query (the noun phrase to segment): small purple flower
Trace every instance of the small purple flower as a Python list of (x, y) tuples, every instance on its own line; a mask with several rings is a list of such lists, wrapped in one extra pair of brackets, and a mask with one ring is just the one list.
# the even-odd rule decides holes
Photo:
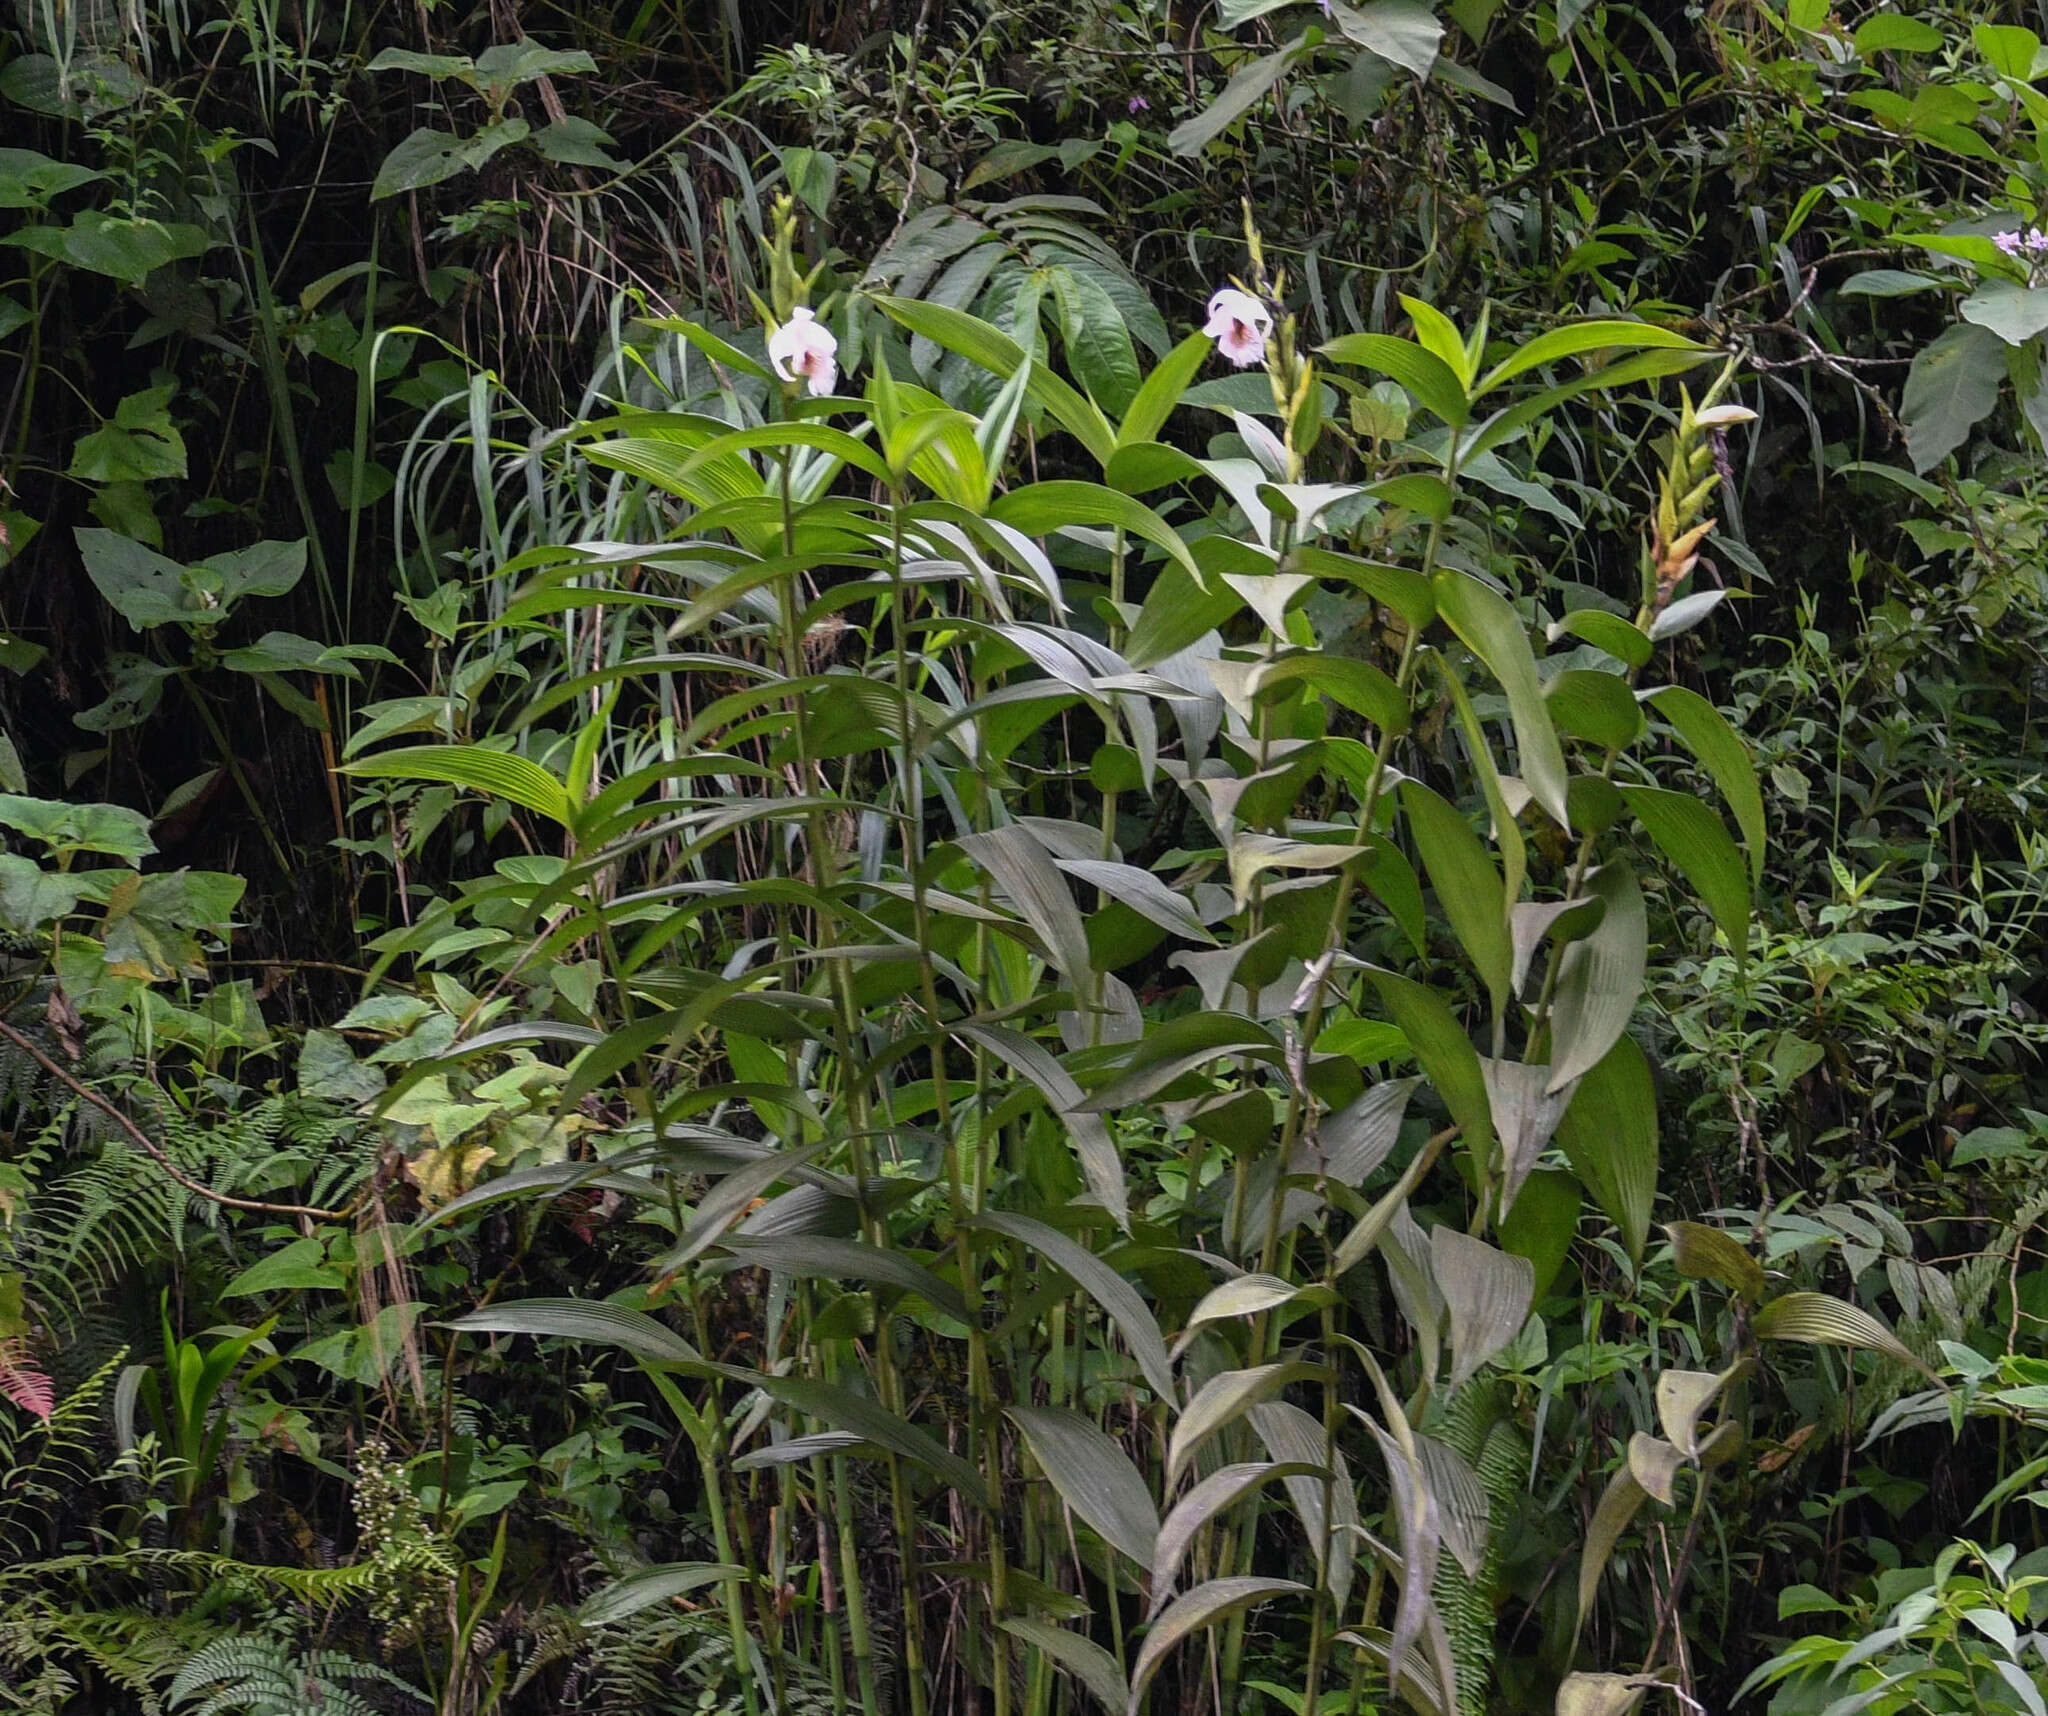
[(2011, 257), (2033, 256), (2038, 257), (2048, 252), (2048, 232), (2019, 230), (1993, 234), (1993, 243), (2003, 253)]
[(2016, 231), (2006, 231), (1993, 235), (1993, 243), (2002, 253), (2015, 258), (2021, 254), (2023, 242), (2023, 235)]
[(1134, 95), (1129, 98), (1128, 107), (1128, 112), (1134, 115), (1141, 112), (1149, 110), (1151, 104), (1143, 95)]

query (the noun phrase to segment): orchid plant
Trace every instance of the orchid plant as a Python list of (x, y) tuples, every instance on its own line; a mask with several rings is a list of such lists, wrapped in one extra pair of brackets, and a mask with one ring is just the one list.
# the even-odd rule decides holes
[[(838, 1708), (927, 1712), (939, 1695), (932, 1604), (944, 1589), (973, 1617), (947, 1648), (997, 1716), (1094, 1704), (1135, 1716), (1168, 1680), (1238, 1707), (1249, 1609), (1296, 1618), (1303, 1710), (1356, 1709), (1380, 1685), (1432, 1716), (1458, 1716), (1487, 1676), (1499, 1545), (1519, 1493), (1484, 1452), (1517, 1411), (1496, 1377), (1542, 1343), (1540, 1305), (1584, 1223), (1635, 1269), (1651, 1244), (1658, 1136), (1647, 1061), (1629, 1032), (1649, 951), (1642, 854), (1659, 853), (1740, 961), (1763, 840), (1762, 796), (1740, 738), (1696, 693), (1643, 679), (1660, 645), (1712, 619), (1723, 592), (1693, 587), (1712, 528), (1713, 439), (1743, 423), (1726, 364), (1697, 407), (1677, 393), (1642, 545), (1642, 589), (1566, 610), (1468, 571), (1453, 552), (1467, 470), (1588, 394), (1617, 401), (1719, 355), (1645, 321), (1568, 323), (1514, 346), (1406, 298), (1407, 334), (1354, 333), (1307, 353), (1258, 252), (1113, 419), (1009, 332), (937, 302), (875, 298), (859, 399), (836, 394), (838, 349), (795, 269), (786, 215), (772, 256), (766, 366), (692, 325), (681, 331), (783, 404), (781, 418), (638, 412), (587, 427), (584, 457), (645, 487), (660, 540), (565, 548), (511, 567), (510, 627), (593, 606), (615, 616), (606, 659), (548, 699), (597, 707), (561, 773), (475, 746), (410, 747), (360, 759), (357, 774), (457, 782), (502, 795), (556, 825), (563, 865), (491, 897), (529, 920), (535, 949), (599, 948), (621, 1026), (502, 1025), (457, 1054), (523, 1034), (571, 1055), (564, 1104), (607, 1091), (635, 1117), (598, 1155), (484, 1182), (435, 1213), (423, 1241), (465, 1211), (602, 1184), (666, 1235), (644, 1287), (609, 1299), (483, 1304), (460, 1329), (611, 1344), (640, 1364), (694, 1449), (717, 1559), (637, 1573), (599, 1601), (608, 1617), (699, 1584), (717, 1588), (748, 1711), (782, 1706), (799, 1643), (831, 1663)], [(1670, 1372), (1595, 1521), (1575, 1599), (1583, 1621), (1638, 1508), (1698, 1492), (1730, 1443), (1725, 1392), (1758, 1335), (1879, 1346), (1885, 1331), (1832, 1301), (1756, 1319), (1715, 1370)], [(1272, 412), (1230, 414), (1238, 448), (1189, 454), (1174, 424), (1211, 354), (1272, 376)], [(1394, 383), (1420, 422), (1371, 473), (1325, 432), (1325, 396)], [(987, 372), (994, 398), (973, 414), (926, 387), (887, 324)], [(1561, 1709), (1613, 1716), (1669, 1666), (1665, 1640), (1633, 1676), (1592, 1675), (1567, 1658)], [(1320, 639), (1305, 603), (1345, 591), (1379, 620), (1364, 654)], [(742, 1348), (717, 1338), (734, 1270), (763, 1271), (763, 1318)], [(660, 749), (613, 756), (623, 698), (673, 715)], [(1390, 1345), (1357, 1307), (1367, 1278), (1398, 1305), (1406, 1331)], [(806, 1532), (762, 1545), (737, 1526), (768, 1502)], [(1727, 1273), (1735, 1239), (1692, 1237), (1680, 1267)], [(1144, 998), (1166, 976), (1187, 986), (1171, 1011)], [(612, 583), (627, 559), (657, 582)]]

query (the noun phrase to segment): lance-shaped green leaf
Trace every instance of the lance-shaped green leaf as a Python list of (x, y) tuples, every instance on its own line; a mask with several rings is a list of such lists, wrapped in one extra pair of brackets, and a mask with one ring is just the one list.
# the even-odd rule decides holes
[(1757, 1311), (1750, 1326), (1759, 1339), (1792, 1341), (1812, 1345), (1829, 1345), (1877, 1352), (1909, 1365), (1938, 1382), (1934, 1372), (1877, 1319), (1856, 1306), (1817, 1292), (1795, 1292), (1781, 1295)]
[(958, 1035), (985, 1046), (1038, 1090), (1066, 1128), (1093, 1196), (1123, 1228), (1130, 1224), (1128, 1190), (1120, 1156), (1100, 1116), (1081, 1107), (1085, 1094), (1052, 1054), (1038, 1042), (1005, 1026), (963, 1023), (954, 1028)]
[(840, 1386), (802, 1377), (779, 1376), (742, 1367), (721, 1365), (714, 1368), (730, 1380), (758, 1389), (775, 1401), (919, 1465), (953, 1487), (962, 1497), (980, 1508), (988, 1507), (988, 1494), (976, 1469), (927, 1433), (869, 1398)]
[(1514, 350), (1481, 379), (1475, 392), (1481, 396), (1516, 376), (1542, 366), (1595, 352), (1638, 351), (1656, 348), (1680, 350), (1704, 356), (1712, 355), (1712, 349), (1672, 330), (1646, 323), (1617, 320), (1588, 320), (1566, 325), (1540, 335)]
[(1041, 939), (1051, 959), (1070, 982), (1079, 987), (1092, 973), (1085, 926), (1067, 883), (1043, 845), (1023, 824), (1011, 823), (988, 831), (963, 835), (958, 844), (988, 874)]
[(1647, 1494), (1625, 1463), (1616, 1470), (1597, 1505), (1588, 1529), (1579, 1572), (1575, 1637), (1590, 1613), (1601, 1577), (1619, 1539), (1634, 1518)]
[(1298, 35), (1283, 47), (1238, 67), (1214, 102), (1173, 129), (1168, 138), (1169, 148), (1177, 155), (1193, 155), (1257, 105), (1308, 50), (1304, 37)]
[(1401, 616), (1413, 628), (1420, 631), (1435, 618), (1435, 594), (1429, 579), (1410, 568), (1362, 559), (1310, 544), (1294, 548), (1284, 563), (1289, 569), (1350, 584)]
[(1449, 1310), (1452, 1349), (1451, 1394), (1513, 1340), (1527, 1319), (1534, 1298), (1534, 1269), (1529, 1260), (1503, 1251), (1446, 1223), (1438, 1225), (1431, 1233), (1432, 1268)]
[(1751, 891), (1744, 863), (1717, 812), (1692, 794), (1636, 785), (1622, 785), (1619, 790), (1631, 810), (1661, 850), (1695, 888), (1739, 963), (1746, 957)]
[[(1008, 335), (984, 321), (958, 309), (928, 300), (881, 296), (874, 300), (889, 316), (910, 331), (960, 355), (1005, 381), (1027, 360), (1025, 350)], [(1043, 364), (1032, 364), (1028, 383), (1030, 396), (1083, 445), (1099, 464), (1106, 464), (1115, 449), (1115, 435), (1101, 410)]]
[(709, 1563), (678, 1563), (648, 1568), (609, 1583), (591, 1595), (575, 1611), (577, 1622), (590, 1627), (615, 1624), (653, 1606), (670, 1604), (675, 1599), (712, 1583), (746, 1579), (746, 1570), (736, 1565)]
[(1667, 686), (1645, 693), (1643, 698), (1665, 719), (1715, 782), (1736, 821), (1748, 853), (1752, 885), (1761, 887), (1767, 835), (1764, 805), (1753, 761), (1746, 745), (1711, 702), (1684, 687)]
[(1267, 870), (1308, 871), (1336, 868), (1372, 853), (1370, 846), (1293, 839), (1256, 832), (1239, 832), (1231, 837), (1227, 857), (1234, 896), (1240, 908), (1250, 898), (1255, 879)]
[(1038, 1465), (1066, 1505), (1095, 1532), (1142, 1568), (1151, 1567), (1160, 1524), (1143, 1478), (1119, 1445), (1091, 1422), (1070, 1411), (1052, 1407), (1012, 1407), (1007, 1413), (1022, 1433)]
[(539, 1299), (504, 1302), (455, 1318), (446, 1326), (467, 1331), (564, 1338), (574, 1341), (616, 1346), (637, 1358), (653, 1362), (691, 1364), (701, 1362), (700, 1356), (691, 1345), (644, 1312), (604, 1302), (572, 1299)]
[(1106, 1649), (1083, 1635), (1035, 1617), (1020, 1616), (1003, 1619), (1002, 1630), (1039, 1651), (1077, 1678), (1099, 1705), (1112, 1716), (1124, 1716), (1130, 1700), (1130, 1689), (1116, 1660)]
[(405, 747), (338, 765), (336, 772), (369, 779), (430, 781), (454, 785), (506, 800), (568, 829), (574, 820), (566, 786), (525, 757), (472, 745)]
[(1108, 860), (1056, 858), (1057, 868), (1087, 885), (1094, 886), (1148, 920), (1186, 939), (1214, 946), (1217, 939), (1200, 920), (1186, 896), (1172, 890), (1154, 873), (1128, 864)]
[(726, 1232), (770, 1186), (821, 1152), (828, 1140), (818, 1140), (803, 1148), (763, 1156), (728, 1174), (701, 1199), (677, 1244), (658, 1259), (656, 1267), (664, 1274), (679, 1271), (718, 1241)]
[(1420, 983), (1375, 968), (1367, 973), (1393, 1020), (1405, 1033), (1421, 1067), (1460, 1126), (1465, 1147), (1482, 1162), (1490, 1157), (1495, 1143), (1487, 1092), (1479, 1057), (1457, 1021), (1435, 991)]
[(1463, 425), (1469, 410), (1464, 384), (1457, 375), (1441, 358), (1414, 342), (1380, 334), (1361, 333), (1341, 336), (1325, 344), (1320, 351), (1333, 362), (1373, 369), (1400, 383), (1423, 406), (1451, 425)]
[(1656, 1093), (1647, 1058), (1635, 1040), (1624, 1033), (1579, 1082), (1557, 1131), (1557, 1139), (1578, 1178), (1619, 1230), (1632, 1261), (1639, 1264), (1648, 1235), (1657, 1181), (1658, 1137)]
[(1307, 1592), (1309, 1588), (1293, 1580), (1253, 1577), (1229, 1577), (1206, 1581), (1175, 1601), (1151, 1624), (1134, 1666), (1127, 1716), (1137, 1716), (1147, 1686), (1168, 1655), (1189, 1637), (1250, 1607), (1286, 1595)]
[(1182, 1558), (1201, 1528), (1259, 1485), (1277, 1478), (1294, 1475), (1321, 1477), (1320, 1451), (1315, 1464), (1299, 1467), (1277, 1462), (1245, 1462), (1226, 1465), (1194, 1485), (1169, 1512), (1160, 1529), (1152, 1560), (1153, 1598), (1153, 1615), (1169, 1600)]
[(1251, 1317), (1287, 1304), (1308, 1289), (1269, 1274), (1251, 1273), (1232, 1278), (1207, 1293), (1190, 1314), (1186, 1327), (1174, 1343), (1171, 1353), (1177, 1360), (1203, 1327), (1210, 1323)]
[(1444, 572), (1435, 578), (1438, 610), (1468, 648), (1487, 666), (1507, 699), (1518, 752), (1519, 772), (1534, 799), (1561, 826), (1569, 828), (1564, 759), (1536, 671), (1533, 651), (1524, 623), (1505, 599), (1474, 578), (1458, 572)]
[(1725, 1232), (1693, 1222), (1683, 1221), (1667, 1224), (1666, 1231), (1672, 1241), (1674, 1266), (1688, 1278), (1712, 1280), (1736, 1293), (1742, 1299), (1753, 1302), (1762, 1292), (1766, 1281), (1762, 1267), (1742, 1244)]
[(1492, 1010), (1500, 1016), (1508, 1001), (1513, 963), (1513, 949), (1502, 878), (1466, 818), (1430, 789), (1413, 780), (1401, 782), (1399, 792), (1408, 825), (1446, 918), (1488, 990)]
[(1408, 730), (1408, 702), (1395, 682), (1382, 671), (1361, 659), (1318, 651), (1287, 654), (1259, 662), (1246, 681), (1246, 692), (1255, 700), (1268, 691), (1301, 683), (1365, 718), (1384, 733), (1397, 735)]
[(1175, 1395), (1170, 1357), (1154, 1316), (1131, 1283), (1073, 1238), (1034, 1218), (1004, 1211), (989, 1211), (973, 1219), (974, 1227), (1001, 1234), (1032, 1247), (1094, 1298), (1118, 1328), (1146, 1380), (1162, 1400), (1172, 1401)]
[(1602, 671), (1573, 668), (1556, 673), (1545, 685), (1546, 703), (1556, 730), (1602, 750), (1621, 750), (1633, 744), (1643, 733), (1645, 721), (1634, 694), (1621, 676)]
[(1632, 668), (1640, 668), (1650, 659), (1654, 646), (1647, 633), (1619, 615), (1600, 609), (1587, 608), (1570, 611), (1548, 629), (1548, 638), (1554, 643), (1559, 636), (1572, 635), (1581, 638)]
[(791, 1233), (765, 1237), (729, 1235), (721, 1243), (742, 1262), (795, 1277), (841, 1281), (857, 1280), (895, 1287), (920, 1297), (937, 1310), (961, 1323), (973, 1321), (961, 1293), (901, 1251), (874, 1246), (857, 1240), (815, 1234)]
[(1291, 1504), (1301, 1520), (1320, 1575), (1338, 1613), (1345, 1609), (1352, 1585), (1360, 1523), (1353, 1480), (1340, 1450), (1328, 1449), (1335, 1460), (1327, 1477), (1314, 1466), (1324, 1459), (1328, 1441), (1322, 1421), (1286, 1401), (1272, 1401), (1251, 1408), (1248, 1418), (1272, 1459), (1293, 1470), (1283, 1480)]
[(1322, 1377), (1323, 1367), (1299, 1361), (1284, 1361), (1250, 1368), (1228, 1371), (1210, 1378), (1188, 1403), (1175, 1422), (1168, 1449), (1168, 1488), (1175, 1486), (1200, 1446), (1212, 1435), (1289, 1384)]
[(1153, 443), (1212, 349), (1210, 338), (1198, 332), (1187, 336), (1151, 370), (1133, 397), (1117, 429), (1116, 442), (1119, 450), (1141, 443)]
[(1207, 581), (1179, 534), (1153, 511), (1135, 498), (1107, 486), (1073, 479), (1051, 479), (1011, 490), (989, 506), (986, 516), (1030, 535), (1045, 535), (1072, 525), (1116, 526), (1158, 546), (1200, 586)]
[(1647, 916), (1636, 880), (1626, 864), (1614, 860), (1591, 874), (1586, 881), (1586, 895), (1604, 903), (1602, 917), (1591, 933), (1566, 947), (1561, 954), (1552, 1014), (1551, 1091), (1563, 1090), (1600, 1063), (1622, 1037), (1641, 997), (1648, 950)]

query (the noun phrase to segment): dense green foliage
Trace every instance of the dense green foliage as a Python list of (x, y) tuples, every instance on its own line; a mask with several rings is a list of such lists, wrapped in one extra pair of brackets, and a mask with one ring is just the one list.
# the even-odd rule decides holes
[(37, 1712), (1354, 1712), (1598, 1716), (1755, 1703), (1779, 1716), (2048, 1711), (2048, 1446), (2044, 929), (2048, 584), (2048, 49), (2018, 10), (1462, 0), (685, 1), (667, 10), (17, 8), (0, 43), (0, 1708)]

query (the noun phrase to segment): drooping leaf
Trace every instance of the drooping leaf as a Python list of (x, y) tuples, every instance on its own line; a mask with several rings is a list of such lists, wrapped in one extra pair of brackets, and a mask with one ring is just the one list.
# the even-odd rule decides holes
[(1715, 1281), (1750, 1302), (1760, 1296), (1766, 1283), (1763, 1269), (1745, 1247), (1726, 1232), (1696, 1223), (1683, 1221), (1667, 1224), (1666, 1231), (1672, 1241), (1675, 1267), (1686, 1277)]
[(1973, 427), (1993, 410), (2005, 371), (2005, 342), (1990, 329), (1965, 321), (1952, 325), (1912, 359), (1899, 411), (1915, 472), (1924, 475), (1964, 444)]
[(1758, 1339), (1793, 1341), (1813, 1345), (1830, 1345), (1877, 1352), (1911, 1366), (1937, 1381), (1929, 1367), (1875, 1317), (1851, 1304), (1818, 1292), (1791, 1292), (1775, 1298), (1756, 1312), (1750, 1327)]
[(1069, 887), (1046, 849), (1023, 823), (1011, 823), (988, 831), (961, 836), (960, 847), (988, 874), (1041, 939), (1050, 957), (1070, 983), (1081, 987), (1092, 973), (1086, 929)]
[(1761, 791), (1749, 750), (1718, 709), (1698, 694), (1683, 687), (1668, 686), (1646, 693), (1644, 699), (1664, 718), (1711, 776), (1731, 810), (1748, 852), (1752, 885), (1761, 887), (1766, 843), (1766, 821)]
[(590, 1596), (575, 1610), (578, 1623), (591, 1627), (613, 1625), (656, 1605), (666, 1605), (708, 1584), (746, 1579), (745, 1569), (735, 1565), (712, 1563), (679, 1563), (647, 1568), (608, 1583)]
[(1636, 785), (1624, 785), (1619, 788), (1626, 803), (1660, 849), (1695, 888), (1739, 963), (1747, 956), (1750, 886), (1744, 863), (1717, 812), (1692, 794)]
[(1634, 1518), (1647, 1494), (1625, 1463), (1616, 1470), (1603, 1493), (1590, 1522), (1580, 1564), (1575, 1632), (1582, 1627), (1593, 1605), (1601, 1577), (1617, 1543)]
[(1547, 1066), (1488, 1059), (1481, 1060), (1494, 1126), (1501, 1145), (1502, 1176), (1497, 1211), (1499, 1220), (1506, 1221), (1518, 1195), (1556, 1131), (1577, 1087), (1550, 1090), (1551, 1069)]
[(1222, 1372), (1208, 1380), (1194, 1395), (1175, 1421), (1168, 1448), (1168, 1487), (1176, 1485), (1198, 1448), (1217, 1431), (1241, 1417), (1248, 1409), (1294, 1383), (1322, 1376), (1321, 1367), (1299, 1361), (1286, 1361)]
[(1003, 1631), (1042, 1652), (1077, 1678), (1109, 1716), (1125, 1716), (1131, 1693), (1120, 1666), (1105, 1648), (1077, 1632), (1034, 1617), (1019, 1616), (1002, 1619)]
[(483, 792), (523, 807), (565, 828), (574, 820), (565, 785), (529, 759), (478, 745), (405, 746), (338, 765), (336, 772), (369, 779), (436, 781)]
[(1215, 1322), (1237, 1320), (1273, 1310), (1292, 1301), (1305, 1289), (1272, 1275), (1252, 1273), (1231, 1278), (1203, 1296), (1190, 1314), (1184, 1331), (1176, 1340), (1173, 1352), (1176, 1357), (1185, 1350), (1202, 1326)]
[(1427, 787), (1413, 780), (1400, 783), (1399, 794), (1410, 830), (1446, 918), (1488, 990), (1493, 1012), (1500, 1017), (1507, 1005), (1514, 959), (1502, 877), (1466, 818)]
[(983, 1045), (1036, 1087), (1066, 1128), (1093, 1196), (1122, 1228), (1130, 1225), (1128, 1190), (1120, 1156), (1101, 1116), (1082, 1107), (1085, 1097), (1078, 1084), (1043, 1045), (1006, 1026), (962, 1022), (956, 1029), (958, 1034)]
[(1452, 1394), (1514, 1339), (1529, 1316), (1535, 1288), (1533, 1265), (1526, 1259), (1509, 1254), (1448, 1224), (1440, 1224), (1431, 1231), (1432, 1268), (1449, 1310), (1453, 1365), (1448, 1387)]
[(1035, 1460), (1065, 1504), (1095, 1532), (1142, 1568), (1152, 1567), (1160, 1523), (1144, 1480), (1123, 1449), (1091, 1422), (1070, 1411), (1054, 1407), (1010, 1407), (1007, 1414), (1023, 1434)]
[(1536, 802), (1562, 827), (1569, 828), (1564, 759), (1536, 671), (1533, 649), (1522, 621), (1507, 601), (1476, 579), (1460, 572), (1443, 572), (1435, 579), (1438, 610), (1468, 648), (1488, 667), (1506, 697), (1518, 753), (1519, 772)]
[[(1159, 1533), (1151, 1565), (1154, 1586), (1153, 1609), (1154, 1614), (1169, 1600), (1180, 1563), (1199, 1529), (1259, 1485), (1297, 1470), (1277, 1462), (1245, 1462), (1225, 1465), (1189, 1489), (1168, 1513)], [(1302, 1469), (1302, 1475), (1320, 1475), (1323, 1469), (1320, 1464)]]
[(693, 1347), (646, 1313), (600, 1301), (569, 1299), (537, 1299), (502, 1302), (451, 1320), (449, 1327), (479, 1332), (519, 1334), (617, 1346), (637, 1357), (659, 1363), (700, 1363), (700, 1356)]
[(1666, 1506), (1673, 1505), (1675, 1479), (1685, 1460), (1680, 1450), (1669, 1442), (1642, 1432), (1632, 1434), (1627, 1453), (1627, 1470), (1646, 1493)]
[(1308, 50), (1304, 39), (1298, 36), (1280, 49), (1240, 66), (1212, 104), (1174, 128), (1168, 138), (1169, 148), (1177, 155), (1194, 155), (1257, 105)]
[(975, 1225), (1030, 1245), (1094, 1298), (1117, 1326), (1145, 1378), (1161, 1399), (1171, 1401), (1175, 1396), (1170, 1356), (1154, 1315), (1129, 1281), (1072, 1237), (1032, 1217), (1005, 1211), (987, 1211), (975, 1219)]
[(1252, 1606), (1290, 1594), (1308, 1591), (1308, 1587), (1292, 1580), (1255, 1577), (1228, 1577), (1206, 1581), (1175, 1601), (1151, 1624), (1134, 1665), (1127, 1716), (1137, 1716), (1146, 1688), (1167, 1656), (1190, 1636)]
[(1406, 1035), (1424, 1074), (1429, 1078), (1460, 1127), (1465, 1147), (1482, 1160), (1492, 1153), (1494, 1137), (1484, 1076), (1477, 1052), (1440, 997), (1429, 987), (1394, 974), (1374, 969), (1367, 972), (1384, 1005)]
[(1591, 933), (1563, 948), (1553, 1000), (1550, 1090), (1561, 1091), (1597, 1066), (1624, 1034), (1642, 996), (1648, 951), (1647, 915), (1638, 886), (1628, 866), (1617, 859), (1602, 866), (1586, 879), (1586, 896), (1603, 901), (1604, 911)]
[[(1360, 1525), (1355, 1489), (1342, 1451), (1331, 1446), (1322, 1421), (1286, 1401), (1271, 1401), (1252, 1407), (1247, 1417), (1272, 1458), (1286, 1471), (1283, 1480), (1289, 1499), (1303, 1525), (1321, 1577), (1339, 1613), (1347, 1606), (1357, 1560), (1356, 1547)], [(1326, 1475), (1319, 1467), (1327, 1456), (1334, 1461)]]
[(862, 1241), (817, 1234), (793, 1233), (764, 1236), (744, 1233), (726, 1235), (720, 1243), (744, 1263), (800, 1278), (865, 1281), (895, 1287), (923, 1298), (928, 1304), (959, 1322), (971, 1322), (971, 1314), (960, 1292), (900, 1250), (882, 1248)]
[(1648, 1234), (1656, 1187), (1658, 1142), (1656, 1094), (1647, 1058), (1635, 1040), (1623, 1033), (1600, 1060), (1584, 1074), (1559, 1125), (1557, 1139), (1577, 1176), (1618, 1229), (1631, 1259), (1639, 1264)]
[(1668, 1440), (1687, 1458), (1697, 1457), (1699, 1416), (1713, 1400), (1728, 1379), (1727, 1373), (1712, 1373), (1673, 1368), (1659, 1372), (1655, 1395), (1660, 1424)]

